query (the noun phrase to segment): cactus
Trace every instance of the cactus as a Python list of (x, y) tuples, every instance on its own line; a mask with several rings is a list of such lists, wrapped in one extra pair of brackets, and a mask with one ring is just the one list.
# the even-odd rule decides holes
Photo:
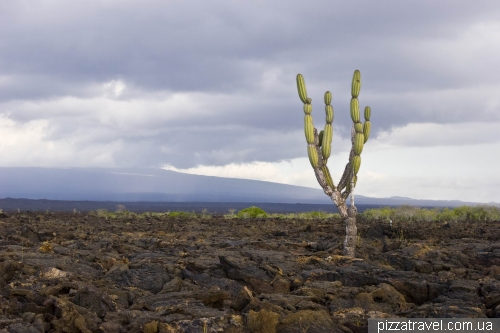
[(363, 126), (364, 142), (366, 143), (367, 139), (368, 140), (370, 133), (371, 125), (370, 121), (366, 120)]
[[(359, 70), (355, 70), (353, 77), (352, 83), (351, 94), (353, 98), (357, 98), (359, 96), (361, 85), (361, 77), (360, 72)], [(304, 91), (305, 89), (305, 82), (304, 84)]]
[(313, 168), (317, 168), (319, 164), (319, 159), (316, 148), (311, 144), (309, 144), (308, 147), (308, 156), (311, 164)]
[(329, 157), (331, 152), (332, 131), (332, 125), (330, 124), (326, 124), (323, 133), (322, 139), (323, 141), (321, 146), (322, 150), (322, 155), (325, 162), (325, 164)]
[[(333, 133), (332, 125), (334, 113), (333, 107), (331, 106), (332, 96), (331, 92), (327, 91), (324, 96), (326, 119), (326, 123), (323, 130), (317, 136), (317, 131), (314, 127), (312, 117), (312, 100), (308, 97), (304, 78), (301, 74), (297, 74), (297, 86), (299, 97), (304, 104), (304, 128), (307, 145), (308, 156), (318, 181), (327, 195), (335, 202), (346, 225), (346, 238), (344, 242), (344, 255), (354, 257), (357, 233), (356, 223), (356, 210), (353, 193), (358, 179), (357, 175), (361, 165), (361, 154), (370, 134), (371, 125), (370, 120), (371, 110), (368, 105), (364, 110), (365, 123), (361, 123), (360, 118), (359, 100), (358, 99), (361, 87), (361, 76), (360, 71), (356, 70), (353, 76), (351, 90), (350, 114), (353, 122), (351, 139), (352, 145), (349, 161), (346, 166), (338, 186), (334, 184), (327, 165), (331, 152), (331, 144)], [(351, 194), (351, 208), (347, 207), (346, 200)]]
[(304, 104), (311, 104), (308, 100), (307, 93), (303, 76), (300, 74), (298, 74), (297, 77), (297, 84), (299, 96), (301, 100)]
[(360, 120), (359, 102), (357, 98), (353, 97), (351, 100), (350, 108), (351, 118), (354, 124), (360, 121)]
[(313, 144), (314, 142), (314, 128), (313, 123), (312, 116), (308, 114), (306, 114), (304, 118), (304, 126), (306, 141), (309, 144)]
[(354, 152), (355, 156), (360, 156), (361, 153), (363, 148), (364, 142), (364, 134), (362, 133), (356, 133), (355, 136)]

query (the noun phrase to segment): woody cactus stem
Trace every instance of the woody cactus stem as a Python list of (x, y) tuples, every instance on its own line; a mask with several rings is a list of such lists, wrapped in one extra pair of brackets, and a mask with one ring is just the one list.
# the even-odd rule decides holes
[[(349, 160), (337, 187), (333, 182), (327, 164), (330, 155), (333, 130), (332, 126), (334, 111), (331, 105), (332, 95), (328, 90), (324, 95), (326, 122), (324, 129), (318, 134), (312, 120), (312, 100), (308, 97), (304, 79), (301, 74), (297, 74), (297, 85), (299, 97), (304, 104), (304, 128), (309, 159), (319, 183), (323, 189), (325, 194), (329, 196), (338, 208), (346, 226), (346, 237), (344, 243), (344, 255), (354, 257), (355, 251), (357, 231), (356, 224), (356, 210), (353, 193), (357, 182), (357, 176), (361, 163), (361, 155), (363, 148), (369, 137), (371, 126), (370, 122), (371, 110), (367, 105), (364, 111), (365, 122), (361, 124), (358, 98), (361, 86), (361, 76), (359, 70), (355, 70), (353, 77), (351, 91), (352, 97), (350, 107), (350, 113), (353, 124), (351, 134), (351, 141), (352, 145)], [(346, 200), (351, 193), (351, 207), (347, 207)]]

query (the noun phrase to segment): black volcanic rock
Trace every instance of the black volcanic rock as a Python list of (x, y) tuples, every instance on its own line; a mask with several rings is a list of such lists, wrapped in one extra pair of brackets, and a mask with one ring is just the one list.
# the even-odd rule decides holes
[(0, 222), (0, 332), (220, 332), (367, 332), (367, 318), (477, 317), (498, 317), (500, 313), (500, 267), (497, 263), (500, 250), (500, 228), (498, 222), (482, 222), (462, 227), (453, 224), (444, 232), (435, 233), (437, 227), (431, 223), (400, 223), (406, 234), (405, 239), (398, 239), (378, 224), (360, 220), (357, 226), (360, 234), (356, 259), (341, 256), (344, 227), (339, 220), (226, 219), (222, 217), (174, 219), (164, 215), (108, 218), (94, 215), (66, 213), (14, 213)]

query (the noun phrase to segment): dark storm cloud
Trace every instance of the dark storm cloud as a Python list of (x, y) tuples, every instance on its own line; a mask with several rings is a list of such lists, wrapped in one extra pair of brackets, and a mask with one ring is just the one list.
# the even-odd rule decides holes
[[(43, 74), (66, 81), (105, 80), (119, 76), (150, 89), (225, 91), (250, 87), (260, 74), (253, 71), (262, 67), (292, 64), (299, 69), (310, 69), (316, 77), (327, 73), (340, 77), (351, 74), (353, 68), (360, 67), (370, 77), (377, 78), (384, 75), (386, 79), (375, 82), (407, 82), (426, 84), (446, 83), (446, 73), (432, 73), (433, 65), (425, 63), (426, 55), (433, 53), (432, 49), (410, 50), (411, 45), (427, 40), (446, 41), (457, 37), (473, 23), (497, 19), (500, 6), (493, 1), (483, 2), (481, 6), (465, 1), (422, 1), (348, 2), (315, 1), (307, 5), (302, 2), (276, 2), (269, 4), (263, 2), (185, 1), (152, 1), (139, 4), (125, 1), (93, 2), (51, 2), (52, 6), (35, 1), (36, 5), (19, 2), (13, 3), (2, 11), (2, 74), (30, 75)], [(408, 55), (409, 51), (415, 52), (414, 58)]]
[[(228, 162), (275, 161), (304, 156), (303, 137), (293, 138), (290, 134), (302, 130), (302, 107), (296, 92), (295, 74), (304, 74), (313, 103), (315, 124), (320, 130), (324, 123), (323, 92), (332, 90), (335, 113), (334, 132), (349, 136), (350, 119), (349, 114), (350, 82), (354, 69), (360, 69), (363, 77), (360, 104), (372, 106), (373, 138), (380, 132), (412, 122), (452, 123), (473, 121), (498, 121), (498, 97), (489, 91), (499, 85), (500, 69), (496, 64), (500, 51), (498, 44), (487, 46), (499, 30), (500, 6), (497, 1), (482, 1), (481, 5), (467, 1), (311, 1), (247, 2), (174, 0), (170, 1), (106, 1), (94, 2), (74, 1), (32, 2), (4, 1), (0, 7), (0, 113), (22, 123), (34, 119), (48, 119), (51, 124), (46, 139), (61, 140), (75, 132), (79, 133), (78, 145), (120, 140), (125, 148), (112, 154), (118, 164), (154, 165), (168, 162), (178, 168), (206, 164), (221, 165)], [(113, 115), (107, 123), (99, 113), (105, 113), (114, 107), (90, 103), (84, 107), (48, 103), (46, 108), (11, 107), (12, 102), (27, 101), (34, 103), (71, 96), (77, 99), (74, 104), (100, 96), (99, 87), (112, 80), (121, 80), (128, 89), (115, 99), (119, 101), (152, 100), (145, 107), (154, 105), (155, 95), (163, 92), (212, 94), (213, 99), (205, 99), (200, 111), (184, 115), (182, 105), (150, 113), (138, 110), (151, 122)], [(165, 120), (158, 113), (179, 115)], [(94, 135), (86, 138), (85, 130)]]

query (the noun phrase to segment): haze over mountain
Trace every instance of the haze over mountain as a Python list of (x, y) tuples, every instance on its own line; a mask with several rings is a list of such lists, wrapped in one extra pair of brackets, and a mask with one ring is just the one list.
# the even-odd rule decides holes
[[(2, 167), (0, 171), (0, 198), (13, 198), (65, 200), (112, 201), (132, 202), (136, 201), (167, 202), (246, 202), (279, 203), (333, 204), (331, 200), (319, 189), (261, 181), (186, 174), (173, 171), (153, 168), (18, 168)], [(396, 205), (409, 204), (417, 206), (456, 206), (476, 203), (457, 201), (416, 200), (404, 197), (372, 198), (356, 194), (355, 203), (361, 205)]]

